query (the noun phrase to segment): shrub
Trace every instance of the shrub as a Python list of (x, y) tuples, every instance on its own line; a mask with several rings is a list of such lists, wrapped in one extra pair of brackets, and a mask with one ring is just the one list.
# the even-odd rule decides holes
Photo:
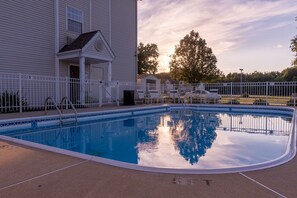
[[(266, 105), (266, 100), (262, 99), (255, 99), (253, 102), (254, 105)], [(269, 105), (268, 101), (267, 104), (268, 105)]]
[[(0, 99), (1, 113), (18, 112), (20, 109), (19, 105), (20, 103), (19, 93), (17, 92), (8, 92), (7, 90), (1, 94)], [(22, 104), (23, 108), (27, 106), (27, 102), (23, 99), (22, 100)]]

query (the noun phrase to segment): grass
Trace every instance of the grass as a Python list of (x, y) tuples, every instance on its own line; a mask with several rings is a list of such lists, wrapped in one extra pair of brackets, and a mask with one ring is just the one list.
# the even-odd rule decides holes
[[(239, 100), (240, 104), (253, 104), (254, 101), (258, 99), (266, 100), (266, 96), (255, 95), (251, 96), (251, 95), (247, 98), (246, 98), (238, 96), (234, 96), (233, 99)], [(287, 103), (290, 99), (290, 97), (271, 96), (270, 96), (268, 96), (267, 99), (269, 104), (280, 105), (286, 105)], [(226, 104), (230, 101), (231, 97), (229, 96), (222, 96), (222, 98), (221, 103)]]
[[(220, 102), (218, 103), (225, 104), (230, 104), (230, 100), (237, 101), (241, 104), (251, 105), (253, 104), (255, 100), (266, 100), (266, 96), (260, 95), (249, 95), (249, 97), (243, 97), (238, 95), (234, 96), (231, 99), (230, 95), (222, 95), (222, 98)], [(269, 105), (283, 105), (281, 106), (287, 105), (288, 101), (293, 98), (289, 97), (273, 96), (269, 96), (267, 97)], [(166, 96), (164, 97), (164, 101), (165, 103), (169, 102), (172, 102), (168, 96)], [(194, 98), (193, 103), (198, 103), (201, 101), (196, 101)], [(183, 99), (183, 96), (181, 96), (181, 99)], [(297, 106), (297, 101), (296, 104)]]

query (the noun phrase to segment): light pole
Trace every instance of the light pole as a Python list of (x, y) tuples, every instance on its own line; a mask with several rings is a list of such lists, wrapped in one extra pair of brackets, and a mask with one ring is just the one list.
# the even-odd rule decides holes
[(242, 68), (238, 69), (241, 71), (240, 82), (240, 95), (242, 95), (242, 78), (243, 72), (242, 74), (243, 70)]

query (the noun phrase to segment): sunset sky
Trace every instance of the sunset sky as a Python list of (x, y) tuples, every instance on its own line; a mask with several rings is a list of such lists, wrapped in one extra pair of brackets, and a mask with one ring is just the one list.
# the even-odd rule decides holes
[(149, 43), (157, 43), (160, 52), (159, 61), (159, 72), (169, 71), (169, 63), (170, 59), (169, 55), (174, 53), (174, 46), (187, 34), (192, 30), (198, 31), (201, 37), (206, 40), (208, 47), (211, 47), (218, 60), (217, 67), (226, 74), (230, 72), (239, 72), (239, 68), (243, 68), (245, 72), (252, 72), (257, 70), (261, 72), (270, 71), (280, 71), (290, 66), (294, 56), (290, 49), (290, 41), (297, 33), (297, 23), (295, 19), (297, 15), (297, 0), (163, 0), (159, 1), (155, 0), (143, 0), (138, 2), (138, 42)]

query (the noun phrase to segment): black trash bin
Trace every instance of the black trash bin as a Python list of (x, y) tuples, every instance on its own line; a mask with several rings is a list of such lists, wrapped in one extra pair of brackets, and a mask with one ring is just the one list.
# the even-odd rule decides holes
[(132, 90), (124, 90), (124, 98), (123, 105), (133, 105), (135, 104), (134, 97), (134, 91)]

